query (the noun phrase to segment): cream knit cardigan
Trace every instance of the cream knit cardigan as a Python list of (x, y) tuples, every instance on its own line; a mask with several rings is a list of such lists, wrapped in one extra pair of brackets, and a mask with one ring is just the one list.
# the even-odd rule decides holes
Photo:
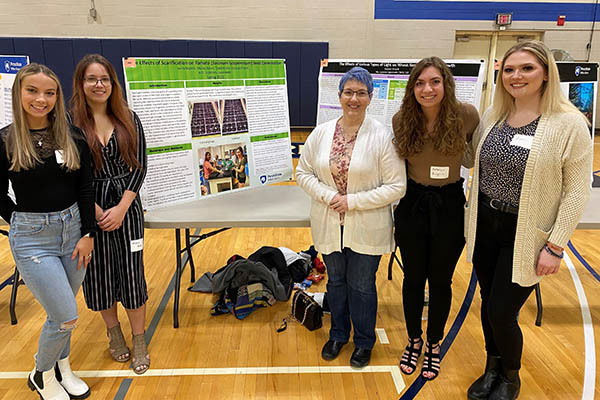
[[(398, 200), (404, 195), (406, 188), (405, 161), (397, 155), (392, 143), (392, 132), (375, 119), (366, 116), (358, 132), (348, 171), (347, 192), (348, 210), (345, 214), (343, 238), (344, 247), (348, 247), (360, 254), (378, 255), (391, 252), (394, 248), (392, 210), (390, 204)], [(312, 236), (316, 249), (323, 254), (329, 254), (335, 251), (341, 251), (341, 242), (339, 214), (328, 206), (338, 191), (330, 170), (329, 160), (337, 119), (317, 126), (308, 137), (302, 151), (296, 170), (296, 181), (312, 199), (310, 215)]]
[[(593, 150), (590, 132), (583, 116), (577, 113), (562, 113), (549, 115), (543, 114), (539, 120), (525, 168), (520, 198), (513, 258), (512, 282), (524, 286), (531, 286), (539, 282), (542, 277), (536, 275), (536, 267), (539, 254), (546, 241), (565, 247), (583, 212), (590, 195), (592, 170), (592, 160)], [(465, 234), (467, 245), (467, 261), (472, 262), (476, 234), (479, 185), (479, 158), (482, 145), (496, 122), (490, 119), (490, 109), (483, 116), (465, 156), (465, 166), (474, 167), (472, 184), (467, 205), (465, 209)]]

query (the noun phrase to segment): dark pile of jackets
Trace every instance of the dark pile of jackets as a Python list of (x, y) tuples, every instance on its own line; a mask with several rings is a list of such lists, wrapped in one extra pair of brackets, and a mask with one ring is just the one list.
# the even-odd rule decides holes
[(219, 294), (219, 298), (211, 310), (211, 315), (220, 315), (226, 313), (232, 313), (237, 319), (243, 319), (258, 308), (272, 305), (277, 301), (287, 301), (290, 297), (294, 282), (300, 282), (308, 276), (312, 267), (310, 256), (295, 253), (288, 249), (263, 246), (246, 259), (238, 255), (232, 256), (225, 266), (213, 273), (207, 272), (188, 290), (192, 291)]

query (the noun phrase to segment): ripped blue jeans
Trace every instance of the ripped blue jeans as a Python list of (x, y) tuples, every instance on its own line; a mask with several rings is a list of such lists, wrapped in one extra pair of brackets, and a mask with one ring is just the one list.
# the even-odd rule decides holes
[(81, 285), (85, 275), (85, 268), (77, 269), (77, 258), (71, 261), (71, 255), (81, 235), (81, 227), (79, 210), (76, 203), (63, 211), (44, 213), (13, 212), (10, 225), (9, 242), (16, 265), (26, 285), (45, 310), (47, 317), (40, 336), (36, 358), (36, 369), (44, 372), (53, 368), (57, 360), (67, 357), (70, 352), (70, 341), (73, 324), (65, 324), (78, 317), (75, 296)]

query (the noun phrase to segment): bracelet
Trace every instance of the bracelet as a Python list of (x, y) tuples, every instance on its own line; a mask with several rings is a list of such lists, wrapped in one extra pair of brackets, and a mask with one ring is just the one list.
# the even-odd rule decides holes
[(559, 254), (554, 251), (546, 244), (543, 247), (546, 252), (555, 257), (562, 259), (564, 256), (564, 251)]

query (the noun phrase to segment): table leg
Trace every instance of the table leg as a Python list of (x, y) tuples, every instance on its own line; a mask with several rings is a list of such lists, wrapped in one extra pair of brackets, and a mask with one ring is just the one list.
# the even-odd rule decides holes
[(535, 285), (535, 291), (537, 308), (537, 312), (535, 324), (537, 326), (541, 326), (542, 322), (542, 318), (543, 308), (542, 302), (541, 291), (539, 283)]
[(10, 301), (9, 310), (11, 318), (11, 324), (13, 325), (17, 324), (17, 319), (15, 310), (17, 293), (18, 288), (19, 284), (20, 278), (19, 272), (15, 266), (15, 271), (13, 277), (13, 281), (11, 294)]
[(176, 263), (175, 286), (175, 292), (173, 310), (173, 322), (174, 328), (178, 328), (179, 324), (178, 317), (179, 304), (180, 290), (180, 281), (182, 273), (181, 248), (180, 229), (175, 229), (176, 253)]
[(392, 269), (394, 261), (395, 260), (398, 264), (402, 271), (403, 270), (403, 266), (400, 260), (396, 254), (396, 250), (398, 250), (398, 246), (397, 245), (392, 253), (391, 252), (390, 259), (388, 265), (388, 280), (392, 280)]
[(185, 243), (187, 251), (188, 258), (190, 265), (190, 273), (191, 283), (195, 283), (195, 268), (192, 253), (192, 247), (190, 241), (190, 233), (188, 228), (186, 228), (185, 231), (185, 239), (186, 243)]

